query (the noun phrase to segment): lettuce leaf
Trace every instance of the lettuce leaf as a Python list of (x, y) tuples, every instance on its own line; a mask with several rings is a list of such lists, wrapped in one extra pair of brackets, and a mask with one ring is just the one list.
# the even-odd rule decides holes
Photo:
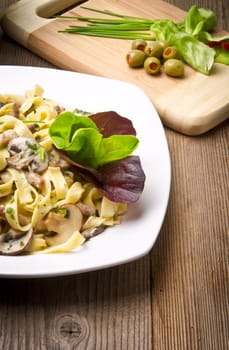
[(199, 8), (195, 5), (193, 5), (189, 10), (186, 15), (184, 21), (184, 30), (185, 32), (194, 36), (197, 36), (200, 32), (205, 31), (212, 31), (216, 25), (217, 21), (216, 15), (215, 14), (212, 10), (205, 8)]
[(127, 118), (123, 117), (119, 115), (115, 112), (114, 111), (110, 111), (108, 112), (101, 112), (94, 114), (90, 115), (90, 118), (96, 125), (103, 137), (107, 137), (113, 135), (136, 135), (136, 131), (131, 121)]
[(206, 32), (202, 32), (199, 34), (200, 40), (201, 40), (214, 49), (216, 54), (215, 57), (215, 62), (217, 62), (223, 64), (229, 65), (229, 34), (226, 34), (221, 36), (213, 37), (210, 33)]
[(60, 156), (73, 166), (79, 175), (87, 181), (93, 184), (104, 196), (112, 201), (116, 202), (129, 204), (137, 201), (140, 197), (144, 189), (145, 181), (145, 175), (141, 165), (139, 156), (133, 155), (121, 160), (114, 161), (99, 168), (98, 170), (78, 163), (68, 157), (67, 153), (61, 150), (56, 149)]
[(80, 176), (91, 183), (106, 197), (112, 201), (129, 204), (135, 202), (139, 199), (144, 188), (145, 180), (145, 175), (139, 157), (130, 155), (137, 146), (139, 141), (136, 136), (136, 131), (131, 121), (127, 118), (121, 116), (115, 112), (110, 111), (95, 114), (88, 116), (79, 116), (69, 112), (62, 113), (52, 124), (49, 130), (49, 134), (53, 141), (54, 147), (61, 157), (74, 167)]
[(184, 32), (177, 32), (171, 40), (172, 45), (176, 46), (180, 53), (181, 53), (182, 57), (187, 64), (196, 70), (204, 74), (208, 75), (213, 67), (215, 55), (215, 50), (211, 48), (207, 45), (197, 39), (193, 36)]
[[(79, 163), (96, 169), (108, 163), (128, 157), (136, 148), (139, 142), (136, 136), (135, 137), (136, 132), (131, 122), (114, 112), (106, 112), (100, 119), (98, 115), (96, 115), (89, 117), (76, 115), (70, 112), (62, 112), (59, 116), (52, 124), (49, 130), (49, 134), (53, 142), (57, 149), (64, 150), (71, 159)], [(98, 124), (103, 133), (101, 133), (93, 119), (99, 121)], [(121, 119), (124, 123), (119, 123)], [(105, 120), (107, 115), (107, 122)]]
[(215, 48), (216, 54), (215, 58), (215, 62), (221, 63), (224, 64), (229, 65), (229, 53), (228, 49), (227, 51), (221, 48)]
[(155, 34), (157, 40), (164, 40), (169, 42), (170, 43), (174, 35), (180, 30), (176, 23), (171, 20), (165, 19), (161, 19), (163, 20), (155, 20), (155, 22), (150, 26), (150, 30)]
[(77, 130), (85, 128), (90, 129), (97, 129), (96, 124), (89, 118), (87, 118), (83, 116), (77, 116), (76, 118), (76, 115), (70, 112), (65, 112), (60, 115), (59, 116), (52, 124), (49, 131), (49, 134), (57, 148), (61, 149), (65, 149), (69, 147), (71, 145), (71, 141), (74, 134)]

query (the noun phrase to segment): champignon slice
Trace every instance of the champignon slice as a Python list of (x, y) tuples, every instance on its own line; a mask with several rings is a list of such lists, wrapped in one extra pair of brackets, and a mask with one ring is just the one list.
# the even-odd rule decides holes
[(14, 230), (10, 230), (6, 233), (1, 234), (0, 237), (0, 254), (3, 255), (9, 255), (7, 256), (14, 255), (18, 255), (22, 253), (27, 247), (31, 241), (33, 234), (33, 230), (32, 228), (26, 232), (23, 232)]
[(93, 206), (86, 205), (81, 202), (77, 203), (77, 205), (81, 211), (83, 215), (88, 216), (88, 217), (94, 215), (95, 213), (95, 208), (91, 207)]
[(62, 169), (68, 169), (70, 166), (70, 164), (64, 159), (60, 157), (59, 153), (52, 149), (50, 153), (49, 154), (49, 164), (52, 166), (56, 167), (60, 167)]
[[(72, 204), (65, 204), (60, 207), (59, 212), (50, 211), (45, 221), (46, 230), (52, 234), (46, 236), (46, 241), (48, 245), (56, 245), (61, 244), (68, 240), (74, 231), (79, 231), (82, 225), (83, 216), (80, 210), (76, 205)], [(65, 209), (66, 213), (62, 211)]]
[(0, 218), (5, 218), (5, 206), (2, 204), (0, 204)]
[(0, 147), (2, 147), (8, 144), (13, 138), (18, 137), (18, 134), (12, 129), (11, 129), (4, 131), (0, 136)]
[(30, 172), (26, 174), (27, 180), (29, 183), (38, 189), (41, 189), (44, 183), (44, 180), (40, 174), (34, 172)]
[(87, 229), (81, 232), (82, 236), (86, 239), (88, 239), (92, 238), (101, 233), (105, 230), (106, 226), (105, 225), (101, 225), (99, 226)]
[(7, 159), (8, 165), (17, 169), (24, 169), (28, 168), (28, 170), (33, 172), (40, 173), (47, 169), (48, 165), (48, 157), (47, 153), (34, 139), (26, 137), (16, 137), (9, 142), (7, 147), (10, 157)]

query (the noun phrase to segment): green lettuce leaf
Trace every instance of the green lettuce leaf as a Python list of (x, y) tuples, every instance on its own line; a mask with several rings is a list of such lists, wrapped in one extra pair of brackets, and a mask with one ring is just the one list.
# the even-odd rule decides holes
[(216, 55), (215, 58), (215, 62), (220, 63), (227, 65), (229, 65), (229, 51), (224, 50), (221, 48), (215, 48)]
[(184, 21), (184, 28), (185, 32), (194, 36), (196, 36), (203, 31), (212, 31), (216, 24), (217, 20), (215, 13), (209, 9), (205, 8), (199, 8), (195, 5), (193, 5), (189, 10), (186, 15)]
[(177, 26), (173, 21), (166, 19), (162, 20), (155, 20), (155, 22), (150, 26), (150, 30), (155, 34), (157, 40), (164, 40), (170, 42), (174, 34), (176, 34), (179, 30)]
[[(215, 62), (227, 65), (229, 65), (229, 34), (226, 34), (221, 36), (213, 37), (210, 33), (206, 32), (201, 32), (199, 35), (200, 40), (201, 40), (214, 49), (215, 53)], [(226, 46), (225, 48), (221, 47), (225, 45)]]
[(191, 35), (184, 32), (178, 32), (172, 37), (171, 42), (180, 52), (185, 62), (196, 70), (206, 75), (210, 74), (210, 72), (214, 63), (215, 50), (211, 48)]
[(53, 142), (57, 149), (64, 150), (69, 157), (76, 162), (96, 169), (108, 163), (128, 157), (135, 149), (138, 145), (138, 138), (134, 135), (112, 135), (108, 137), (104, 137), (99, 131), (95, 123), (87, 116), (79, 116), (69, 112), (63, 112), (52, 124), (49, 130), (49, 134)]
[(76, 131), (81, 128), (92, 128), (97, 129), (96, 125), (91, 119), (84, 116), (77, 116), (76, 118), (76, 115), (70, 112), (63, 112), (54, 122), (51, 126), (49, 132), (51, 137), (55, 144), (58, 149), (65, 149), (71, 145), (72, 139), (73, 136)]

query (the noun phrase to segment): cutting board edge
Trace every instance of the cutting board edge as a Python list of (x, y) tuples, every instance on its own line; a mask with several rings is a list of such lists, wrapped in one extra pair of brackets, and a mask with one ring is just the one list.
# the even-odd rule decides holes
[[(213, 129), (225, 121), (229, 119), (229, 103), (220, 109), (216, 110), (211, 113), (203, 115), (197, 115), (184, 118), (177, 116), (176, 119), (165, 115), (160, 109), (157, 105), (157, 103), (152, 101), (154, 105), (160, 116), (162, 122), (165, 126), (177, 131), (182, 134), (189, 136), (199, 136), (204, 134), (212, 129)], [(206, 124), (206, 118), (208, 122)]]
[[(19, 2), (11, 4), (4, 12), (1, 16), (0, 20), (3, 30), (12, 38), (28, 49), (28, 39), (29, 35), (37, 30), (42, 27), (50, 23), (56, 19), (54, 18), (47, 18), (73, 5), (77, 5), (80, 0), (65, 0), (64, 5), (63, 4), (63, 0), (49, 0), (51, 1), (43, 0), (20, 0)], [(28, 18), (33, 19), (28, 21)]]
[[(30, 33), (40, 28), (44, 25), (52, 21), (52, 20), (45, 19), (38, 16), (33, 8), (34, 7), (29, 6), (29, 0), (20, 0), (20, 2), (11, 4), (5, 11), (2, 16), (1, 20), (1, 24), (2, 28), (7, 35), (22, 45), (27, 47), (28, 42), (28, 38)], [(31, 16), (31, 10), (34, 21), (33, 22), (25, 20), (28, 13), (28, 11)], [(21, 25), (23, 22), (23, 26)]]

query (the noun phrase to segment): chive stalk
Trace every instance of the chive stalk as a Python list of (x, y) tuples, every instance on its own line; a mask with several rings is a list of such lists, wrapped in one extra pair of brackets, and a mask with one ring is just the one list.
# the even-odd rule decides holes
[(127, 39), (132, 40), (136, 39), (151, 40), (155, 40), (155, 34), (150, 30), (150, 26), (154, 23), (154, 20), (139, 17), (129, 16), (117, 13), (107, 10), (100, 10), (88, 7), (81, 6), (81, 8), (103, 14), (108, 15), (112, 17), (118, 17), (116, 18), (98, 18), (94, 17), (72, 16), (64, 16), (66, 15), (57, 16), (57, 18), (68, 19), (75, 20), (88, 23), (86, 26), (76, 26), (70, 25), (69, 27), (59, 31), (60, 32), (64, 32), (81, 35), (101, 37), (119, 39)]

